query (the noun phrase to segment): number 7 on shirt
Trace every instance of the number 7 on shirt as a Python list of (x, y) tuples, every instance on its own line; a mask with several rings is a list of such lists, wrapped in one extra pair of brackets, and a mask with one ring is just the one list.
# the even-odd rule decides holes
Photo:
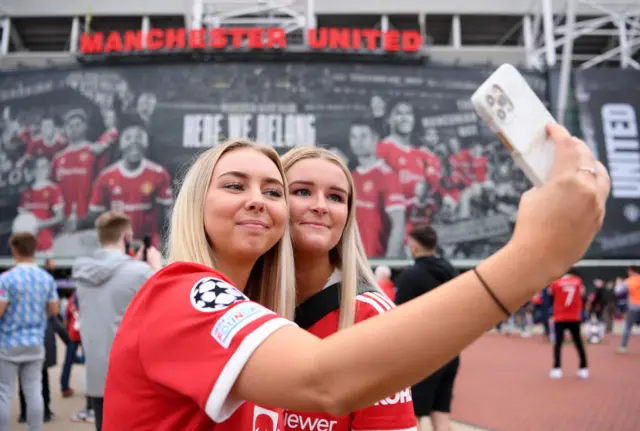
[(575, 295), (576, 287), (577, 286), (569, 285), (567, 286), (563, 286), (562, 289), (567, 295), (565, 298), (565, 306), (568, 307), (572, 304)]

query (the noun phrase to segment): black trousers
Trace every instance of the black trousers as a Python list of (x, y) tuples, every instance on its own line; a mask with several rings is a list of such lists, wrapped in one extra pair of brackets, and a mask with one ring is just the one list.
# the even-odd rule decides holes
[(579, 368), (587, 368), (587, 360), (580, 332), (580, 326), (581, 322), (576, 321), (574, 322), (555, 322), (555, 333), (554, 356), (554, 368), (561, 368), (561, 351), (564, 340), (565, 329), (569, 331), (579, 356), (580, 363)]
[(94, 411), (95, 417), (95, 423), (96, 431), (102, 431), (103, 415), (103, 411), (104, 397), (90, 397), (90, 403), (91, 407)]
[[(44, 415), (47, 416), (51, 415), (50, 404), (50, 397), (49, 380), (48, 369), (45, 365), (42, 370), (42, 393), (44, 404)], [(22, 387), (21, 383), (19, 381), (19, 393), (20, 413), (20, 417), (26, 417), (26, 404)]]

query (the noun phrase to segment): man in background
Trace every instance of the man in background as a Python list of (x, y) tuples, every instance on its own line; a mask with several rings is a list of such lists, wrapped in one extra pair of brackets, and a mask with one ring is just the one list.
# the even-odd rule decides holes
[[(436, 255), (438, 240), (436, 231), (430, 226), (423, 226), (414, 229), (410, 232), (408, 241), (412, 256), (415, 261), (414, 265), (404, 270), (401, 274), (397, 283), (396, 304), (400, 305), (428, 292), (456, 277), (458, 273), (448, 261)], [(459, 356), (457, 356), (426, 379), (412, 387), (414, 409), (420, 431), (426, 431), (430, 429), (426, 421), (430, 418), (433, 431), (447, 431), (451, 429), (450, 419), (451, 403), (455, 378), (459, 367)]]
[(629, 297), (627, 314), (625, 320), (622, 342), (618, 350), (621, 353), (627, 353), (627, 348), (629, 339), (633, 325), (640, 324), (640, 269), (636, 266), (630, 266), (627, 271), (628, 277), (627, 279), (617, 285), (615, 289), (616, 294), (627, 293)]
[(110, 350), (119, 325), (130, 302), (137, 291), (154, 272), (161, 268), (160, 254), (156, 248), (146, 249), (147, 262), (140, 262), (144, 249), (140, 248), (136, 260), (126, 254), (127, 245), (134, 237), (130, 218), (126, 214), (109, 211), (98, 217), (95, 225), (101, 248), (88, 257), (79, 257), (74, 263), (72, 269), (72, 278), (76, 284), (80, 313), (80, 331), (83, 343), (87, 376), (87, 391), (95, 417), (96, 430), (101, 431), (102, 425), (104, 393)]
[(570, 333), (578, 354), (580, 363), (577, 375), (579, 379), (587, 379), (589, 376), (586, 354), (581, 336), (581, 327), (584, 299), (583, 301), (584, 287), (582, 279), (574, 274), (569, 273), (552, 283), (548, 290), (553, 299), (554, 345), (553, 353), (554, 359), (554, 364), (552, 369), (549, 374), (552, 379), (557, 379), (562, 378), (563, 372), (561, 365), (561, 351), (564, 340), (564, 333), (567, 329)]
[(42, 370), (45, 353), (44, 340), (48, 317), (57, 315), (59, 311), (59, 302), (54, 279), (49, 273), (35, 264), (34, 259), (37, 246), (37, 237), (30, 233), (16, 233), (10, 237), (9, 244), (16, 266), (0, 275), (0, 429), (6, 430), (10, 419), (11, 402), (15, 392), (17, 378), (21, 380), (26, 404), (26, 415), (29, 431), (42, 431), (44, 415), (44, 404), (42, 396)]

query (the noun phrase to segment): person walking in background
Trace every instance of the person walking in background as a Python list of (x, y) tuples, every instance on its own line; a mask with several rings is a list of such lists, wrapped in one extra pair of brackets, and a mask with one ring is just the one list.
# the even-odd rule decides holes
[(624, 293), (628, 293), (628, 308), (625, 320), (623, 335), (621, 344), (618, 350), (621, 353), (627, 353), (627, 348), (632, 328), (634, 324), (640, 324), (640, 269), (636, 266), (630, 266), (627, 271), (628, 278), (622, 282), (618, 283), (615, 289), (616, 294)]
[(97, 218), (95, 225), (101, 247), (90, 256), (77, 258), (72, 267), (72, 278), (76, 285), (80, 314), (80, 331), (82, 335), (86, 369), (87, 391), (95, 417), (96, 430), (101, 431), (104, 391), (110, 350), (121, 320), (132, 298), (145, 281), (157, 270), (161, 268), (160, 254), (154, 247), (146, 250), (147, 262), (140, 262), (144, 251), (141, 246), (136, 261), (126, 254), (126, 244), (132, 242), (133, 234), (131, 219), (123, 213), (108, 211)]
[[(57, 347), (55, 337), (56, 333), (67, 346), (70, 341), (69, 336), (63, 325), (59, 320), (58, 316), (50, 316), (48, 320), (48, 324), (46, 329), (44, 342), (45, 350), (45, 359), (42, 370), (42, 394), (44, 405), (44, 422), (49, 422), (55, 417), (51, 409), (51, 401), (48, 369), (57, 365)], [(20, 414), (18, 421), (20, 423), (26, 423), (26, 402), (21, 382), (19, 385)]]
[(396, 290), (392, 279), (391, 278), (391, 270), (388, 266), (384, 265), (380, 265), (375, 269), (375, 274), (378, 284), (381, 289), (390, 300), (395, 302)]
[(68, 300), (65, 312), (65, 326), (70, 340), (66, 347), (66, 352), (62, 370), (60, 377), (61, 391), (63, 398), (68, 398), (74, 395), (74, 391), (70, 386), (70, 382), (72, 366), (77, 360), (77, 353), (81, 343), (81, 337), (79, 329), (79, 313), (77, 299), (75, 292)]
[(562, 378), (563, 374), (561, 366), (561, 351), (564, 340), (565, 329), (569, 331), (578, 353), (580, 362), (577, 376), (581, 379), (587, 379), (589, 376), (586, 353), (584, 347), (581, 336), (581, 325), (584, 300), (583, 302), (584, 288), (582, 279), (575, 274), (569, 273), (558, 280), (554, 281), (549, 288), (549, 294), (553, 296), (553, 316), (555, 337), (554, 338), (554, 364), (550, 374), (551, 379), (557, 379)]
[[(422, 226), (412, 230), (409, 235), (409, 245), (412, 257), (416, 260), (414, 265), (404, 270), (398, 278), (396, 304), (400, 305), (429, 292), (456, 277), (458, 273), (451, 263), (445, 259), (436, 255), (438, 240), (436, 231), (430, 226)], [(460, 362), (459, 356), (455, 356), (450, 362), (446, 364), (426, 379), (412, 387), (414, 409), (420, 431), (429, 431), (428, 418), (434, 431), (449, 431), (451, 427), (450, 421), (451, 403), (455, 378), (457, 374)]]
[(43, 428), (44, 410), (41, 382), (43, 362), (45, 354), (44, 340), (47, 323), (47, 315), (54, 316), (59, 313), (59, 304), (55, 282), (52, 276), (33, 262), (37, 246), (37, 237), (30, 233), (15, 233), (10, 237), (9, 242), (12, 255), (16, 262), (16, 266), (0, 275), (0, 431), (7, 431), (11, 413), (11, 401), (15, 391), (16, 379), (21, 380), (26, 403), (26, 415), (29, 431), (39, 431)]
[(618, 304), (618, 300), (616, 294), (614, 290), (615, 285), (612, 281), (605, 283), (602, 296), (603, 298), (603, 317), (602, 317), (605, 327), (605, 333), (610, 335), (613, 331), (613, 322), (615, 317), (617, 313)]

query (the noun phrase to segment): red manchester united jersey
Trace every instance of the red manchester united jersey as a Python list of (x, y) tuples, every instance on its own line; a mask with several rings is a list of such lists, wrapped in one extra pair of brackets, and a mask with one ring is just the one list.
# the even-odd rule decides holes
[(165, 206), (170, 205), (172, 201), (172, 190), (169, 174), (163, 167), (149, 160), (145, 159), (136, 170), (130, 171), (120, 162), (113, 165), (103, 171), (98, 177), (94, 186), (90, 204), (91, 210), (100, 212), (108, 210), (123, 212), (130, 217), (134, 234), (137, 239), (141, 239), (146, 235), (151, 235), (153, 245), (157, 247), (159, 243), (159, 221), (158, 205)]
[(257, 303), (250, 301), (221, 274), (205, 266), (182, 262), (169, 265), (150, 278), (134, 297), (125, 314), (112, 346), (104, 397), (105, 403), (104, 431), (234, 431), (283, 430), (282, 410), (259, 406), (229, 397), (229, 393), (239, 374), (255, 349), (270, 335), (278, 329), (293, 322), (279, 316)]
[(56, 133), (52, 139), (47, 139), (42, 135), (33, 135), (30, 127), (25, 127), (20, 135), (21, 139), (26, 145), (25, 154), (35, 157), (43, 156), (51, 160), (58, 153), (65, 149), (68, 143), (66, 137), (60, 133)]
[(74, 202), (77, 206), (77, 214), (78, 218), (82, 218), (87, 212), (94, 177), (95, 157), (88, 142), (80, 145), (70, 146), (56, 156), (53, 161), (51, 176), (54, 182), (60, 187), (63, 197), (65, 205), (65, 216), (69, 216)]
[(418, 182), (426, 181), (432, 187), (437, 187), (441, 176), (441, 165), (440, 161), (436, 155), (423, 148), (419, 149), (401, 144), (389, 137), (378, 143), (376, 151), (378, 156), (397, 173), (405, 198), (411, 198), (415, 196), (415, 187)]
[[(60, 188), (56, 185), (48, 181), (40, 183), (36, 183), (30, 188), (21, 194), (18, 209), (24, 211), (29, 211), (39, 220), (45, 220), (49, 219), (55, 215), (55, 211), (64, 207), (64, 202)], [(49, 251), (53, 246), (53, 242), (54, 234), (51, 228), (43, 228), (38, 231), (37, 238), (38, 242), (37, 251)]]
[(367, 256), (372, 258), (384, 256), (386, 249), (386, 240), (387, 236), (385, 218), (387, 213), (396, 210), (404, 210), (404, 196), (396, 175), (383, 161), (379, 161), (374, 165), (368, 168), (358, 167), (352, 173), (355, 185), (356, 207), (356, 219)]
[(582, 320), (583, 302), (583, 293), (584, 289), (582, 280), (578, 277), (573, 275), (565, 275), (560, 279), (552, 283), (550, 287), (550, 293), (553, 297), (553, 317), (555, 322), (573, 322)]
[[(347, 431), (373, 430), (384, 431), (416, 431), (416, 422), (410, 387), (385, 399), (378, 402), (371, 406), (341, 417), (334, 416), (326, 413), (313, 413), (307, 412), (285, 411), (284, 421), (285, 431), (312, 431), (316, 430)], [(296, 323), (301, 327), (320, 338), (325, 338), (338, 331), (339, 317), (339, 299), (340, 289), (339, 276), (336, 272), (330, 279), (325, 288), (298, 306), (296, 310)], [(380, 293), (372, 291), (357, 295), (355, 323), (359, 322), (387, 311), (394, 308), (394, 304), (386, 297)]]

